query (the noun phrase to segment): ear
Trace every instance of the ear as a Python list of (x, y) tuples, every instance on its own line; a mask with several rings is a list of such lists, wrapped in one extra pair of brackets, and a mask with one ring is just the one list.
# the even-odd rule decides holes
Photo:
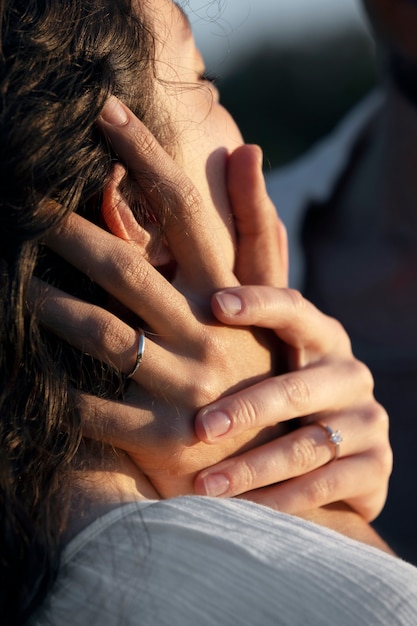
[[(120, 185), (126, 174), (126, 169), (119, 163), (115, 163), (110, 180), (106, 185), (103, 192), (102, 209), (102, 218), (110, 232), (122, 239), (132, 242), (140, 248), (143, 255), (154, 266), (159, 268), (173, 263), (173, 258), (165, 242), (160, 239), (156, 225), (149, 224), (144, 228), (137, 221), (126, 199), (120, 191)], [(157, 240), (157, 245), (150, 245)]]
[(135, 218), (129, 205), (120, 190), (120, 185), (126, 174), (124, 167), (119, 163), (115, 163), (110, 180), (106, 185), (103, 192), (102, 209), (102, 217), (108, 229), (117, 237), (134, 242), (144, 247), (149, 243), (150, 236), (138, 223)]

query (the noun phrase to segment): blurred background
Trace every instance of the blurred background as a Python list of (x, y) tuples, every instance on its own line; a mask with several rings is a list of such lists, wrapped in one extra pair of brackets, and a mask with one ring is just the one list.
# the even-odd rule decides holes
[(197, 43), (204, 56), (209, 74), (217, 77), (223, 103), (231, 112), (237, 121), (247, 142), (260, 144), (264, 150), (266, 168), (289, 163), (331, 130), (343, 116), (377, 81), (374, 47), (360, 0), (186, 0), (182, 4), (189, 16)]

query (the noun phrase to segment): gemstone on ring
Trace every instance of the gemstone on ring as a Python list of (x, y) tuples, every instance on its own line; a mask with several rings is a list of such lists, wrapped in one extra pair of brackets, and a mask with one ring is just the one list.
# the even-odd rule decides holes
[(343, 438), (340, 431), (338, 429), (337, 431), (333, 431), (331, 435), (329, 437), (329, 441), (335, 445), (339, 445), (343, 440)]
[(331, 458), (329, 462), (333, 461), (338, 459), (340, 454), (340, 443), (344, 440), (340, 430), (334, 431), (331, 427), (326, 424), (322, 422), (317, 422), (315, 423), (327, 432), (329, 442), (334, 446), (334, 454), (332, 458)]

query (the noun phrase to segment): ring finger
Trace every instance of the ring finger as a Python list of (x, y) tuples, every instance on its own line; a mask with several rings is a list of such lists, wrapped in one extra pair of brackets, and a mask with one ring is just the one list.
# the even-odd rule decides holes
[[(329, 435), (323, 427), (317, 423), (312, 423), (259, 447), (222, 462), (200, 473), (196, 480), (195, 487), (199, 494), (230, 497), (262, 488), (266, 485), (288, 480), (286, 491), (291, 494), (295, 486), (295, 478), (311, 473), (328, 464), (332, 465), (331, 472), (335, 466), (335, 444), (330, 441)], [(384, 438), (379, 427), (372, 425), (373, 413), (364, 408), (350, 413), (333, 413), (326, 424), (333, 432), (340, 432), (344, 440), (338, 444), (340, 453), (338, 462), (343, 458), (365, 454), (370, 450), (379, 449)], [(368, 437), (358, 439), (355, 433), (364, 431), (364, 422), (368, 421)], [(371, 420), (368, 413), (372, 413)]]
[[(380, 483), (376, 483), (366, 480), (368, 476), (378, 475), (380, 468), (379, 464), (374, 455), (365, 453), (360, 455), (350, 456), (331, 464), (327, 464), (307, 474), (295, 478), (291, 481), (247, 492), (242, 497), (286, 513), (298, 515), (338, 501), (344, 501), (360, 514), (367, 522), (375, 519), (382, 509), (386, 498), (386, 489), (380, 489)], [(357, 481), (360, 476), (362, 481)]]

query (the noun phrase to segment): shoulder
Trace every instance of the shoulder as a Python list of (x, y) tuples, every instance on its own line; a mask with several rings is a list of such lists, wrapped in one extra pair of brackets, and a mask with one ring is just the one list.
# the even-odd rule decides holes
[[(380, 552), (310, 523), (243, 501), (186, 497), (139, 506), (122, 507), (85, 531), (68, 547), (56, 588), (44, 610), (44, 615), (53, 616), (52, 623), (73, 625), (97, 622), (101, 626), (135, 623), (185, 626), (198, 623), (206, 626), (262, 623), (266, 626), (274, 624), (308, 623), (312, 625), (370, 623), (374, 624), (407, 623), (398, 617), (398, 604), (404, 616), (417, 609), (417, 570)], [(397, 607), (391, 623), (390, 605)], [(352, 620), (355, 611), (362, 616), (358, 621)], [(393, 603), (385, 608), (386, 597)]]

